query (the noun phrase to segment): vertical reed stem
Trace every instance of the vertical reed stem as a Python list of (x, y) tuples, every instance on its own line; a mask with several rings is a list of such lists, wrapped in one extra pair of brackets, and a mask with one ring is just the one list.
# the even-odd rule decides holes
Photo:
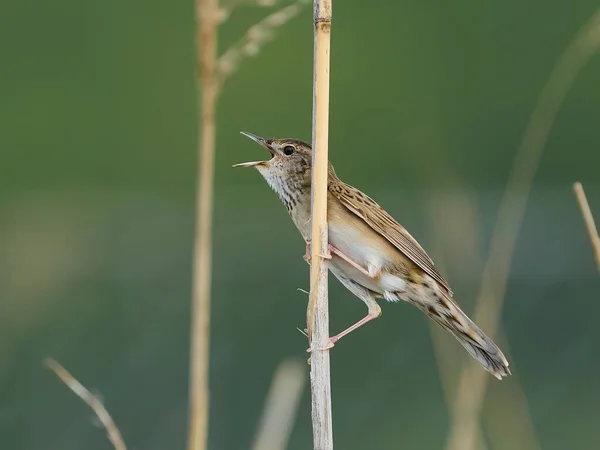
[(330, 38), (332, 7), (331, 0), (314, 0), (314, 66), (313, 89), (313, 147), (311, 215), (312, 220), (310, 285), (311, 289), (307, 318), (308, 333), (312, 352), (311, 375), (313, 438), (315, 450), (333, 450), (331, 396), (329, 351), (327, 347), (329, 342), (328, 292), (327, 262), (321, 255), (327, 252), (328, 240), (327, 205), (328, 145), (329, 87), (330, 59)]

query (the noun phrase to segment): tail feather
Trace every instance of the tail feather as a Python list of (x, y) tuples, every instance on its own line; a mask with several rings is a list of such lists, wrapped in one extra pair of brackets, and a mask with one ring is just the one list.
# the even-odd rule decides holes
[(420, 304), (416, 305), (433, 320), (453, 335), (472, 357), (476, 359), (485, 369), (497, 378), (501, 379), (511, 374), (509, 367), (509, 363), (500, 349), (460, 308), (455, 301), (441, 291), (434, 304), (430, 303), (426, 305)]

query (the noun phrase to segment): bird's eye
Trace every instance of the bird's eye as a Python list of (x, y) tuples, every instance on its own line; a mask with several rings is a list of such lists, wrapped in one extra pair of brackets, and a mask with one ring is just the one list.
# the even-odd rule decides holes
[(284, 154), (288, 156), (294, 153), (294, 147), (290, 145), (286, 145), (283, 150)]

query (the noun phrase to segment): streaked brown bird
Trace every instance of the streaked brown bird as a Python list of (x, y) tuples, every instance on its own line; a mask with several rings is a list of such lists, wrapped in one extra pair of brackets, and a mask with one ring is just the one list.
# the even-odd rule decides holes
[[(351, 292), (362, 300), (368, 306), (368, 314), (361, 320), (330, 339), (332, 345), (344, 336), (381, 315), (381, 309), (376, 300), (382, 298), (391, 302), (405, 301), (415, 306), (456, 338), (460, 343), (486, 370), (499, 379), (510, 374), (507, 360), (496, 344), (464, 313), (453, 299), (449, 285), (439, 273), (430, 257), (414, 238), (376, 202), (359, 190), (341, 181), (330, 163), (328, 169), (328, 218), (330, 263), (328, 267), (337, 279)], [(256, 161), (237, 164), (233, 167), (255, 167), (281, 199), (294, 223), (307, 244), (305, 258), (309, 263), (311, 228), (311, 176), (312, 150), (310, 144), (294, 139), (265, 139), (247, 132), (242, 133), (268, 150), (273, 158), (266, 161)]]

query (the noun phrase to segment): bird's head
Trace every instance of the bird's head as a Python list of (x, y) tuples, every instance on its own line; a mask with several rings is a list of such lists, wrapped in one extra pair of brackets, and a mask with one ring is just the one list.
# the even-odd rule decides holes
[(285, 195), (286, 191), (304, 188), (310, 188), (312, 156), (311, 144), (295, 139), (265, 139), (250, 133), (242, 132), (242, 134), (256, 142), (269, 151), (272, 157), (268, 160), (262, 161), (253, 161), (234, 165), (233, 167), (255, 167), (265, 179), (272, 188), (280, 195)]

